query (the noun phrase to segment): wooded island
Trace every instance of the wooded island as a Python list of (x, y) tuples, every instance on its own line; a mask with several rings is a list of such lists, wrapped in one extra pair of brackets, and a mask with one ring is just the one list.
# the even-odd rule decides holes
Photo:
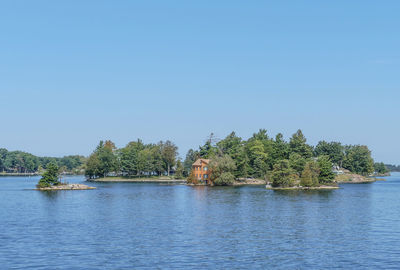
[[(140, 140), (131, 142), (125, 147), (117, 149), (112, 141), (101, 141), (93, 153), (89, 156), (86, 166), (86, 175), (90, 178), (113, 176), (121, 176), (126, 178), (168, 176), (172, 175), (178, 179), (186, 177), (188, 184), (233, 185), (242, 179), (263, 179), (273, 187), (318, 187), (335, 185), (335, 168), (347, 170), (352, 173), (367, 176), (379, 169), (379, 173), (387, 172), (386, 167), (380, 163), (374, 164), (370, 151), (366, 145), (343, 145), (338, 142), (329, 142), (321, 141), (314, 147), (308, 144), (306, 139), (301, 130), (292, 135), (288, 142), (284, 140), (283, 135), (279, 133), (273, 138), (269, 137), (265, 129), (261, 129), (247, 140), (243, 140), (233, 132), (221, 141), (215, 141), (212, 134), (205, 144), (196, 150), (190, 149), (183, 163), (178, 157), (178, 147), (170, 141), (162, 142), (155, 144), (145, 144)], [(192, 169), (192, 165), (199, 159), (209, 160), (207, 179), (202, 179), (203, 174), (197, 173)]]

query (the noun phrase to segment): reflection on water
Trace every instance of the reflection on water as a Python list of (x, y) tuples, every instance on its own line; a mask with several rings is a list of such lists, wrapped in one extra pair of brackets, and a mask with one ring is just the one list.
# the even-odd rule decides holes
[[(22, 179), (2, 179), (0, 190), (0, 265), (5, 269), (41, 269), (169, 269), (269, 269), (281, 268), (290, 269), (316, 269), (339, 268), (347, 269), (370, 268), (396, 269), (400, 263), (399, 229), (400, 223), (399, 209), (400, 175), (394, 175), (386, 181), (369, 184), (347, 184), (336, 190), (268, 190), (261, 186), (233, 187), (216, 187), (122, 183), (92, 183), (98, 189), (89, 191), (31, 191), (38, 180)], [(72, 177), (67, 182), (82, 182), (84, 178)]]
[(39, 191), (40, 194), (46, 199), (51, 201), (56, 200), (60, 195), (61, 197), (64, 192), (65, 194), (65, 191), (51, 191), (46, 190), (42, 191)]
[(274, 192), (276, 195), (292, 197), (299, 198), (300, 195), (300, 197), (315, 196), (329, 198), (334, 192), (338, 192), (337, 191), (336, 189), (332, 190), (327, 190), (329, 189), (323, 190), (314, 190), (310, 189), (312, 190), (275, 190)]

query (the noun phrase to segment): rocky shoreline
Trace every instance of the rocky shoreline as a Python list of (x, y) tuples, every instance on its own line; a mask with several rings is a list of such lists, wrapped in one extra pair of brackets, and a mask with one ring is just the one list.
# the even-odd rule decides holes
[(335, 181), (335, 182), (339, 184), (350, 183), (362, 184), (363, 183), (371, 183), (380, 180), (385, 180), (371, 177), (367, 177), (360, 175), (356, 174), (346, 173), (347, 174), (338, 175), (336, 176)]
[(237, 186), (252, 185), (265, 185), (266, 183), (266, 181), (261, 179), (248, 179), (244, 180), (238, 180), (240, 181), (236, 180), (233, 185), (233, 186)]
[(92, 187), (82, 184), (62, 184), (60, 185), (56, 185), (49, 187), (37, 188), (36, 190), (44, 191), (48, 191), (65, 190), (83, 190), (96, 189), (96, 187)]

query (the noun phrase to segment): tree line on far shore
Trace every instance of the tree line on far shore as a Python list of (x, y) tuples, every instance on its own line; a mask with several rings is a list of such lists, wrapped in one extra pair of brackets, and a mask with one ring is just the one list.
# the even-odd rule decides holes
[(83, 172), (83, 167), (87, 159), (84, 156), (76, 155), (65, 156), (60, 158), (58, 157), (39, 157), (32, 154), (20, 151), (9, 151), (3, 148), (0, 148), (0, 172), (11, 173), (35, 173), (40, 172), (46, 169), (50, 163), (53, 163), (60, 167), (60, 171), (78, 174)]
[[(211, 135), (209, 140), (197, 150), (189, 149), (184, 162), (184, 166), (186, 174), (190, 173), (191, 164), (198, 158), (211, 159), (210, 165), (211, 171), (218, 173), (212, 175), (211, 181), (219, 185), (231, 185), (236, 178), (260, 178), (271, 182), (273, 186), (289, 187), (294, 185), (311, 186), (318, 186), (322, 184), (332, 184), (334, 177), (333, 166), (346, 169), (357, 174), (368, 175), (374, 172), (374, 162), (371, 156), (371, 151), (365, 145), (343, 145), (338, 142), (331, 142), (321, 141), (314, 147), (308, 144), (306, 139), (301, 130), (292, 135), (289, 141), (285, 141), (281, 132), (272, 139), (265, 129), (261, 129), (246, 141), (240, 138), (233, 132), (224, 139), (214, 143)], [(192, 174), (188, 181), (198, 182)]]
[(393, 172), (400, 172), (400, 165), (395, 166), (397, 165), (388, 164), (384, 164), (384, 165), (387, 169), (388, 171)]

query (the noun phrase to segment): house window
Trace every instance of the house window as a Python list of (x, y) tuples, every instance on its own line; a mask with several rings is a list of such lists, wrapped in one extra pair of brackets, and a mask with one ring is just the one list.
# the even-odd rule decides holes
[(204, 179), (208, 179), (208, 174), (204, 174), (203, 177)]
[(206, 165), (203, 169), (204, 171), (208, 171), (208, 167)]

